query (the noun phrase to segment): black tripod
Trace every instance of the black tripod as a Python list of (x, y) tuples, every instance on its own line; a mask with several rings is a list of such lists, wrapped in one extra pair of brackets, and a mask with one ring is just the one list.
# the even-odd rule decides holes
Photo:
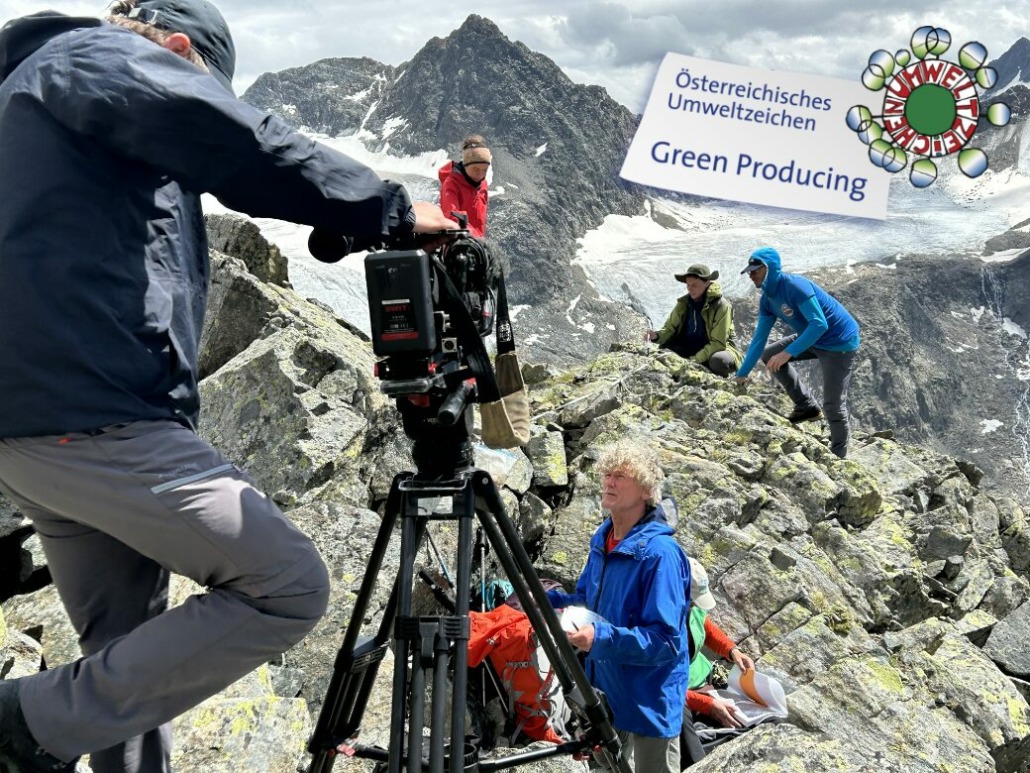
[[(308, 749), (314, 757), (309, 773), (327, 773), (340, 753), (385, 762), (388, 773), (459, 773), (470, 772), (486, 773), (553, 756), (594, 750), (609, 769), (631, 773), (602, 697), (589, 682), (550, 605), (526, 551), (489, 474), (474, 468), (469, 432), (471, 418), (467, 390), (461, 387), (427, 405), (417, 406), (403, 398), (398, 400), (406, 434), (414, 439), (413, 456), (419, 473), (403, 473), (394, 478), (381, 524), (340, 650), (324, 703)], [(497, 760), (479, 761), (477, 747), (466, 740), (467, 643), (469, 636), (469, 594), (472, 566), (473, 522), (476, 517), (513, 586), (550, 661), (568, 702), (581, 721), (583, 738), (545, 749), (526, 752)], [(415, 559), (430, 520), (458, 520), (456, 607), (453, 616), (411, 617), (411, 602)], [(393, 634), (395, 645), (389, 749), (356, 743), (362, 717), (381, 661)], [(359, 634), (397, 518), (401, 518), (401, 563), (382, 622), (374, 638)], [(452, 659), (454, 676), (449, 739), (445, 739), (447, 676)], [(425, 688), (428, 679), (432, 685), (430, 735), (424, 736)], [(446, 410), (455, 411), (460, 418), (449, 427), (428, 418)], [(405, 708), (409, 725), (405, 734)]]

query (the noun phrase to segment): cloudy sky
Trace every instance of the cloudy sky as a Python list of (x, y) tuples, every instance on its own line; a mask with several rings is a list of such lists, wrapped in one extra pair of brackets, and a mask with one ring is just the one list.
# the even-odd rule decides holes
[[(574, 81), (605, 86), (613, 97), (634, 110), (641, 110), (659, 61), (669, 51), (740, 64), (858, 79), (870, 53), (881, 47), (892, 51), (907, 46), (913, 29), (926, 24), (949, 29), (955, 49), (973, 39), (985, 45), (993, 59), (1029, 32), (1030, 0), (904, 0), (868, 0), (845, 4), (835, 0), (542, 0), (486, 0), (476, 3), (448, 2), (428, 3), (423, 0), (322, 0), (216, 0), (231, 26), (238, 48), (237, 92), (242, 92), (261, 73), (306, 64), (321, 58), (367, 56), (391, 65), (406, 61), (432, 37), (448, 35), (472, 12), (493, 20), (506, 35), (552, 58)], [(104, 10), (103, 0), (0, 0), (0, 22), (46, 8), (77, 15), (97, 15)]]

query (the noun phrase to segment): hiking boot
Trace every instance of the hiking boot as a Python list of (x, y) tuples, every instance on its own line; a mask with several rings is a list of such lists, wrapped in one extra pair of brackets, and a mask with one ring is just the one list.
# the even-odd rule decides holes
[(15, 773), (74, 773), (76, 766), (75, 761), (67, 763), (49, 754), (38, 745), (28, 728), (21, 710), (18, 694), (18, 680), (0, 680), (0, 771)]
[(796, 407), (786, 418), (792, 423), (799, 423), (819, 419), (822, 414), (821, 409), (815, 405), (810, 407), (802, 408)]

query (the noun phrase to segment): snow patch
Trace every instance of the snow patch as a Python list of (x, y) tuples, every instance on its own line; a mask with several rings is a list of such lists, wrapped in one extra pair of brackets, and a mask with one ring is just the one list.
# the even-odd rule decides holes
[(595, 327), (594, 323), (586, 322), (581, 325), (581, 329), (589, 334), (593, 334), (595, 331)]
[(1003, 422), (996, 420), (985, 419), (980, 422), (982, 428), (981, 430), (981, 434), (987, 434), (992, 433), (1003, 426), (1005, 426)]
[(1009, 250), (1001, 251), (988, 256), (980, 256), (983, 263), (1001, 263), (1011, 261), (1019, 257), (1027, 251), (1023, 248), (1016, 248)]
[(538, 147), (535, 152), (535, 156), (538, 157), (542, 155), (546, 151), (548, 143), (545, 143)]
[(1004, 317), (1002, 324), (1002, 329), (1008, 334), (1017, 336), (1022, 339), (1027, 339), (1027, 332), (1019, 325), (1013, 322), (1008, 317)]
[(363, 90), (350, 95), (344, 97), (345, 100), (354, 101), (360, 101), (364, 99), (371, 94), (372, 88), (371, 86)]
[(405, 119), (397, 117), (393, 117), (384, 122), (382, 137), (385, 140), (395, 132), (408, 126), (407, 122)]
[(979, 307), (973, 308), (970, 309), (970, 314), (975, 324), (979, 324), (980, 320), (986, 309), (982, 306)]

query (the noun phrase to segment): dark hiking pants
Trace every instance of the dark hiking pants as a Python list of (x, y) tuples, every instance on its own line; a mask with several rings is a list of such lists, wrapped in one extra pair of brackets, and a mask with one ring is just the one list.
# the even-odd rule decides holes
[[(847, 395), (857, 351), (841, 352), (819, 349), (812, 347), (791, 359), (802, 360), (818, 359), (822, 371), (823, 383), (823, 400), (822, 409), (828, 423), (830, 432), (831, 451), (840, 458), (846, 458), (850, 433)], [(798, 409), (817, 407), (817, 403), (811, 392), (798, 376), (797, 369), (789, 362), (772, 375), (779, 382)], [(770, 358), (783, 351), (798, 338), (796, 334), (781, 339), (766, 347), (761, 358), (766, 364)]]
[[(726, 377), (736, 372), (738, 365), (733, 356), (728, 350), (721, 350), (712, 355), (709, 359), (702, 364), (712, 372), (718, 376)], [(693, 359), (693, 355), (684, 354), (682, 349), (677, 343), (673, 342), (665, 345), (664, 347), (686, 359)]]

